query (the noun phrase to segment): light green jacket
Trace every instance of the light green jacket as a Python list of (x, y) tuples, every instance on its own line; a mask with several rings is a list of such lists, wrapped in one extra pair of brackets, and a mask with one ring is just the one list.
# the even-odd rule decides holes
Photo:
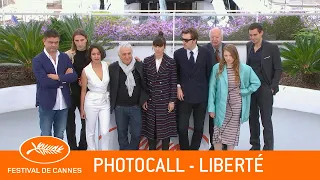
[[(225, 66), (223, 71), (221, 75), (217, 78), (217, 73), (219, 69), (219, 63), (213, 67), (211, 74), (209, 86), (208, 110), (208, 112), (215, 112), (214, 124), (221, 128), (225, 118), (226, 112), (227, 101), (228, 93), (228, 78), (226, 66)], [(241, 119), (240, 120), (241, 124), (245, 122), (249, 119), (250, 104), (251, 98), (251, 94), (254, 92), (260, 87), (261, 83), (259, 79), (251, 67), (245, 64), (240, 63), (240, 92), (242, 99)]]

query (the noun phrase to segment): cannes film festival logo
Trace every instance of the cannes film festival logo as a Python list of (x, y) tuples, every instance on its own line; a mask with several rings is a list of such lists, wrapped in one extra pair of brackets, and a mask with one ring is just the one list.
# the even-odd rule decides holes
[(61, 161), (66, 158), (69, 154), (70, 153), (70, 149), (67, 143), (64, 141), (58, 138), (50, 136), (37, 136), (39, 137), (34, 137), (29, 139), (22, 143), (19, 149), (19, 151), (22, 157), (31, 162), (41, 164), (48, 164), (55, 163)]

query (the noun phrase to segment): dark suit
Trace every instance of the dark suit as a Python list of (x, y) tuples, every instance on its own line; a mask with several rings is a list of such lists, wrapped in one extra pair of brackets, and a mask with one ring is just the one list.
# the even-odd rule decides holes
[[(210, 142), (212, 146), (211, 146), (210, 150), (214, 150), (213, 142), (213, 138), (214, 128), (213, 117), (212, 119), (209, 115), (209, 130)], [(203, 46), (208, 49), (211, 54), (213, 66), (218, 63), (216, 57), (216, 52), (213, 47), (211, 43), (207, 43), (207, 44)], [(224, 54), (223, 49), (225, 45), (225, 43), (221, 43), (221, 55), (220, 59), (222, 59), (223, 55)], [(223, 146), (223, 149), (226, 149), (226, 146)]]
[[(253, 150), (260, 150), (260, 133), (259, 110), (260, 110), (262, 124), (264, 129), (263, 131), (264, 141), (264, 150), (274, 150), (274, 141), (272, 119), (271, 120), (272, 115), (273, 97), (279, 90), (279, 82), (281, 77), (282, 69), (280, 54), (278, 46), (263, 40), (262, 44), (260, 64), (260, 71), (256, 73), (259, 74), (260, 72), (260, 81), (262, 82), (260, 88), (256, 92), (252, 94), (251, 99), (249, 124), (250, 126), (250, 142)], [(255, 45), (251, 42), (247, 42), (247, 65), (253, 65), (252, 59), (253, 53), (257, 53), (253, 49)]]
[[(217, 62), (218, 64), (216, 57), (216, 53), (211, 43), (207, 43), (207, 44), (202, 47), (204, 47), (208, 49), (211, 55), (212, 59), (212, 62), (214, 66)], [(222, 48), (221, 49), (222, 53), (221, 51), (222, 56), (220, 58), (222, 59), (224, 51), (223, 53), (223, 49), (225, 45), (225, 43), (221, 43)]]
[[(142, 122), (142, 116), (141, 107), (148, 99), (148, 95), (146, 92), (146, 85), (144, 82), (142, 63), (137, 61), (134, 66), (136, 66), (132, 72), (134, 76), (136, 84), (133, 93), (130, 98), (127, 93), (127, 89), (125, 85), (126, 76), (119, 65), (119, 62), (112, 63), (109, 67), (110, 83), (109, 81), (110, 94), (111, 114), (114, 110), (117, 127), (119, 145), (121, 150), (138, 150), (141, 136)], [(130, 127), (131, 140), (129, 143), (128, 136), (128, 129)]]
[[(177, 78), (182, 90), (184, 94), (184, 101), (179, 101), (178, 114), (179, 138), (180, 150), (198, 150), (200, 146), (203, 133), (203, 128), (207, 105), (208, 96), (209, 82), (212, 66), (213, 66), (211, 54), (209, 52), (206, 48), (198, 46), (198, 54), (195, 65), (190, 66), (188, 61), (187, 50), (183, 48), (179, 49), (174, 52), (174, 58), (176, 62), (177, 68)], [(194, 130), (191, 145), (189, 145), (188, 130), (189, 126), (189, 122), (190, 116), (193, 111), (194, 126)]]

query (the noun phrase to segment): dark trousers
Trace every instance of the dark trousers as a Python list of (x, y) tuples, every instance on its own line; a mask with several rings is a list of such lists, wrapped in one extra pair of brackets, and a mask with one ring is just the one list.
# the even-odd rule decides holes
[(86, 131), (85, 119), (81, 119), (81, 128), (80, 137), (79, 146), (77, 145), (76, 134), (75, 114), (75, 111), (77, 107), (80, 112), (80, 95), (72, 95), (71, 97), (72, 102), (72, 106), (69, 108), (68, 115), (66, 131), (68, 143), (70, 147), (71, 150), (87, 150), (86, 134), (85, 129)]
[(249, 122), (250, 128), (250, 143), (252, 146), (252, 150), (260, 150), (260, 132), (259, 111), (261, 115), (261, 120), (263, 128), (263, 132), (264, 144), (263, 150), (273, 150), (274, 148), (274, 141), (273, 128), (272, 121), (271, 116), (272, 118), (273, 99), (273, 95), (269, 86), (265, 84), (262, 84), (258, 90), (254, 93), (253, 93), (251, 97), (250, 114)]
[[(148, 139), (149, 150), (156, 150), (157, 140), (155, 139)], [(165, 138), (167, 139), (163, 139), (162, 142), (162, 150), (169, 150), (169, 146), (170, 138)]]
[[(142, 126), (142, 115), (140, 106), (136, 105), (137, 106), (116, 106), (114, 112), (115, 110), (115, 117), (117, 126), (118, 138), (120, 149), (121, 150), (138, 150), (140, 141)], [(129, 143), (128, 134), (128, 130), (130, 126), (131, 141)]]
[[(202, 138), (204, 126), (204, 121), (206, 114), (207, 103), (188, 103), (180, 100), (179, 105), (179, 109), (178, 124), (179, 140), (180, 150), (198, 150), (200, 146)], [(193, 112), (194, 126), (194, 130), (191, 142), (191, 145), (189, 145), (188, 129), (189, 127), (189, 120), (192, 112)]]
[(209, 115), (209, 136), (211, 137), (209, 137), (211, 145), (210, 150), (214, 150), (213, 139), (214, 130), (214, 126), (213, 117), (212, 119)]

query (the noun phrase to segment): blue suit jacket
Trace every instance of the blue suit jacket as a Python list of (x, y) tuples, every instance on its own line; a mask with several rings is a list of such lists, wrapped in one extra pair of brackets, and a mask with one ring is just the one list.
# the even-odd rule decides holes
[(36, 102), (36, 106), (41, 106), (41, 108), (48, 110), (52, 110), (56, 102), (57, 88), (61, 87), (62, 93), (66, 103), (69, 108), (71, 104), (71, 101), (69, 83), (73, 82), (77, 80), (77, 75), (74, 69), (73, 72), (74, 73), (66, 74), (65, 73), (68, 68), (73, 68), (72, 63), (66, 53), (60, 52), (57, 73), (59, 76), (60, 81), (50, 79), (46, 74), (56, 74), (55, 69), (52, 63), (43, 51), (35, 57), (32, 61), (32, 66), (33, 72), (36, 78), (37, 84)]
[(195, 65), (191, 71), (191, 74), (187, 66), (188, 57), (187, 56), (187, 51), (183, 48), (178, 49), (174, 53), (174, 60), (176, 61), (177, 69), (177, 76), (178, 84), (180, 84), (184, 95), (184, 101), (188, 103), (202, 103), (207, 102), (208, 98), (209, 81), (211, 72), (213, 66), (212, 59), (210, 52), (204, 47), (198, 46), (198, 54)]

